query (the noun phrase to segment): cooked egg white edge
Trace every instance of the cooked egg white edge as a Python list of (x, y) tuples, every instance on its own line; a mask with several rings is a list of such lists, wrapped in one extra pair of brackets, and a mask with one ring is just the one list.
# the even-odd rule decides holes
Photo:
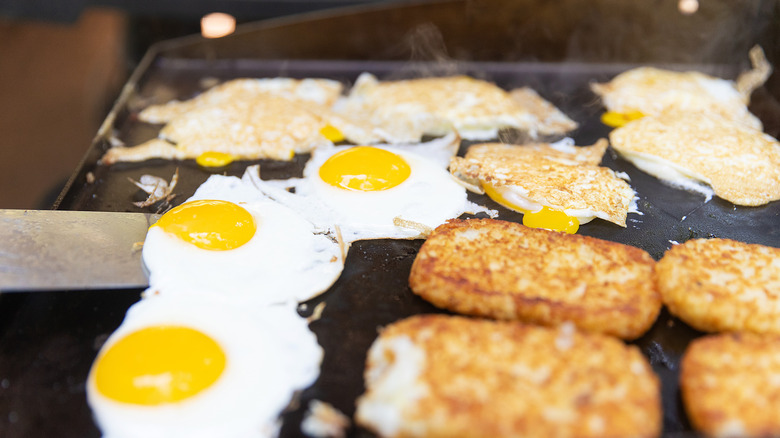
[(560, 140), (553, 143), (549, 143), (549, 146), (553, 149), (565, 153), (573, 155), (573, 156), (577, 154), (578, 150), (577, 146), (575, 146), (575, 142), (573, 138), (565, 137)]
[(313, 101), (320, 104), (325, 104), (329, 97), (327, 89), (319, 84), (326, 83), (339, 88), (340, 82), (322, 79), (317, 80), (306, 78), (301, 80), (300, 84), (296, 91), (296, 95), (303, 99)]
[[(358, 399), (355, 417), (359, 423), (370, 425), (383, 436), (396, 436), (404, 422), (404, 410), (414, 410), (414, 402), (427, 394), (428, 388), (418, 380), (425, 366), (426, 353), (407, 336), (400, 336), (388, 339), (379, 339), (371, 347), (368, 353), (368, 361), (372, 366), (365, 376), (367, 392)], [(405, 428), (410, 429), (414, 425), (406, 423)], [(426, 432), (421, 430), (421, 436)]]
[[(295, 392), (311, 385), (319, 376), (323, 351), (305, 319), (298, 315), (294, 305), (276, 306), (253, 309), (207, 297), (193, 297), (187, 300), (147, 292), (147, 297), (129, 308), (122, 323), (101, 348), (101, 353), (129, 334), (145, 327), (164, 325), (181, 325), (201, 331), (216, 341), (227, 355), (225, 370), (216, 382), (199, 393), (179, 402), (150, 406), (134, 405), (110, 399), (97, 390), (93, 365), (87, 380), (87, 401), (105, 438), (118, 438), (187, 436), (194, 438), (222, 436), (263, 437), (276, 436), (280, 424), (279, 415), (289, 404)], [(269, 353), (274, 361), (267, 361)]]
[[(521, 186), (517, 185), (505, 185), (503, 186), (494, 186), (494, 189), (505, 199), (511, 203), (521, 208), (530, 212), (535, 213), (541, 210), (543, 206), (554, 209), (560, 208), (546, 203), (541, 203), (527, 197), (528, 191)], [(596, 217), (600, 217), (606, 220), (606, 215), (587, 209), (563, 209), (564, 213), (571, 217), (576, 217), (580, 224), (588, 223)]]
[(530, 114), (523, 114), (520, 118), (512, 116), (496, 116), (477, 118), (465, 118), (455, 122), (455, 126), (458, 132), (464, 139), (481, 141), (497, 139), (500, 129), (505, 128), (510, 128), (520, 130), (527, 130), (530, 136), (534, 138), (537, 136), (536, 128), (540, 121), (534, 116)]
[[(231, 299), (247, 300), (257, 305), (290, 301), (303, 301), (318, 295), (328, 289), (340, 277), (344, 261), (338, 244), (325, 235), (312, 223), (293, 209), (264, 197), (251, 183), (233, 176), (211, 175), (187, 201), (202, 199), (220, 199), (233, 202), (245, 208), (259, 224), (256, 234), (246, 244), (229, 251), (211, 251), (199, 249), (168, 234), (157, 226), (148, 230), (143, 250), (142, 258), (151, 286), (161, 288), (165, 294), (215, 294)], [(272, 271), (261, 277), (256, 266), (277, 268)], [(270, 251), (269, 246), (279, 245), (276, 250)]]
[(643, 171), (677, 187), (702, 194), (706, 198), (705, 202), (710, 200), (715, 193), (709, 185), (709, 180), (705, 177), (689, 170), (672, 162), (651, 154), (623, 150), (615, 148), (619, 154), (638, 168)]
[(481, 141), (489, 140), (497, 138), (499, 129), (495, 128), (467, 127), (464, 126), (457, 128), (460, 135), (466, 140)]
[(733, 81), (718, 78), (698, 77), (696, 82), (706, 90), (709, 95), (718, 100), (725, 103), (734, 102), (743, 102), (742, 96), (739, 94)]
[[(409, 163), (418, 169), (415, 177), (405, 181), (392, 191), (376, 192), (367, 197), (365, 193), (348, 193), (323, 183), (317, 183), (318, 179), (312, 176), (327, 158), (343, 147), (332, 147), (316, 151), (304, 170), (304, 178), (292, 178), (285, 180), (261, 180), (254, 165), (246, 170), (243, 178), (250, 183), (264, 196), (289, 207), (329, 234), (336, 235), (337, 224), (344, 242), (349, 243), (359, 240), (381, 238), (415, 239), (420, 237), (420, 229), (397, 227), (392, 221), (397, 218), (434, 228), (452, 217), (457, 217), (464, 213), (477, 214), (483, 212), (492, 217), (496, 212), (468, 201), (465, 191), (443, 191), (433, 201), (440, 205), (436, 208), (422, 208), (409, 200), (385, 220), (378, 222), (370, 216), (380, 213), (380, 207), (397, 198), (399, 192), (414, 192), (421, 182), (421, 178), (432, 183), (434, 173), (446, 178), (446, 184), (461, 188), (461, 184), (445, 170), (450, 158), (455, 150), (453, 146), (459, 139), (456, 133), (451, 134), (421, 145), (400, 148), (381, 145), (375, 146), (403, 155)], [(342, 207), (356, 202), (363, 203), (364, 216), (354, 215), (354, 211), (345, 219)], [(328, 203), (321, 194), (326, 192), (330, 194)], [(291, 187), (295, 189), (295, 193), (290, 192)]]
[(277, 77), (275, 78), (258, 78), (243, 82), (243, 89), (250, 91), (262, 90), (282, 95), (293, 96), (298, 99), (314, 102), (318, 104), (326, 104), (330, 96), (331, 86), (334, 89), (340, 89), (341, 85), (337, 80), (306, 78), (299, 81), (291, 78)]
[(390, 238), (411, 239), (418, 238), (419, 230), (399, 228), (392, 224), (382, 227), (373, 227), (373, 229), (364, 229), (357, 225), (349, 225), (339, 224), (339, 218), (332, 215), (333, 208), (317, 197), (301, 197), (287, 190), (292, 189), (299, 190), (300, 185), (305, 184), (305, 180), (301, 178), (293, 178), (286, 180), (271, 180), (267, 181), (255, 178), (248, 168), (244, 177), (252, 180), (259, 191), (270, 200), (277, 202), (295, 211), (313, 224), (319, 233), (334, 236), (340, 235), (344, 243), (348, 245), (358, 240)]
[(435, 138), (427, 142), (404, 143), (390, 144), (376, 144), (371, 146), (382, 148), (391, 148), (413, 153), (424, 157), (436, 163), (445, 170), (449, 165), (451, 158), (457, 154), (461, 138), (456, 131), (450, 129), (441, 137)]

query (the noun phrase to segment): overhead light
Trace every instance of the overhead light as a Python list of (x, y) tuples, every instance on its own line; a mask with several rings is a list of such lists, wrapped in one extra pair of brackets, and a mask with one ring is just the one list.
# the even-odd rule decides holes
[(218, 38), (226, 36), (234, 32), (236, 25), (236, 21), (233, 16), (225, 13), (211, 13), (201, 17), (201, 32), (203, 37), (208, 38)]
[(699, 3), (698, 0), (679, 0), (678, 4), (678, 8), (681, 13), (686, 15), (690, 15), (696, 13), (699, 7)]

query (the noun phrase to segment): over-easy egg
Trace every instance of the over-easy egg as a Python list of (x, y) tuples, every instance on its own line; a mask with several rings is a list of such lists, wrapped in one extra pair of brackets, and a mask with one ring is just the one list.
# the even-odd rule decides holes
[(526, 226), (575, 233), (581, 225), (598, 217), (626, 228), (627, 213), (636, 211), (635, 193), (631, 187), (612, 170), (598, 165), (607, 146), (606, 140), (602, 139), (590, 146), (575, 147), (572, 140), (551, 144), (541, 143), (525, 145), (511, 145), (495, 143), (472, 145), (464, 157), (452, 158), (449, 171), (469, 186), (470, 190), (486, 194), (492, 199), (506, 208), (523, 213), (523, 222)]
[(762, 122), (748, 110), (751, 93), (766, 82), (772, 70), (760, 46), (754, 46), (749, 52), (752, 69), (739, 75), (736, 81), (726, 80), (695, 71), (680, 72), (650, 67), (640, 67), (623, 72), (606, 83), (591, 83), (591, 90), (600, 97), (608, 111), (602, 117), (602, 122), (613, 127), (619, 127), (644, 116), (658, 116), (667, 111), (714, 114), (757, 130), (762, 130)]
[(316, 151), (304, 169), (303, 177), (277, 181), (262, 181), (250, 172), (246, 174), (265, 195), (297, 211), (314, 223), (339, 234), (345, 242), (367, 239), (392, 238), (416, 238), (446, 221), (466, 213), (488, 212), (488, 210), (468, 201), (465, 189), (450, 176), (442, 164), (406, 149), (384, 146), (339, 146)]
[(143, 261), (149, 273), (150, 287), (166, 294), (215, 294), (225, 298), (238, 298), (253, 304), (263, 304), (291, 301), (304, 301), (328, 289), (340, 274), (343, 267), (343, 258), (339, 244), (329, 237), (318, 232), (312, 224), (285, 206), (263, 198), (258, 191), (237, 177), (213, 175), (203, 184), (188, 201), (164, 214), (148, 231), (143, 249)]
[(276, 436), (279, 426), (279, 415), (288, 405), (295, 392), (312, 384), (317, 379), (323, 352), (305, 319), (297, 314), (294, 305), (270, 306), (250, 311), (233, 303), (202, 298), (189, 299), (160, 295), (147, 298), (130, 307), (122, 323), (103, 345), (89, 373), (87, 384), (87, 399), (99, 427), (106, 438), (207, 437), (255, 437)]

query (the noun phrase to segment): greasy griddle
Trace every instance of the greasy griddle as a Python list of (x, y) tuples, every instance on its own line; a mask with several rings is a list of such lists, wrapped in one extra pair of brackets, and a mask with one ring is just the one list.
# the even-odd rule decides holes
[[(598, 121), (603, 108), (587, 86), (591, 81), (603, 81), (635, 65), (559, 63), (472, 63), (450, 64), (360, 61), (216, 61), (154, 58), (131, 80), (129, 90), (123, 94), (57, 204), (61, 210), (152, 211), (169, 205), (140, 209), (131, 204), (147, 196), (127, 180), (150, 174), (169, 179), (178, 168), (179, 180), (171, 206), (184, 202), (211, 173), (241, 176), (248, 165), (259, 163), (264, 180), (300, 176), (308, 155), (297, 156), (292, 162), (242, 161), (211, 172), (199, 167), (191, 160), (179, 162), (160, 160), (103, 166), (97, 161), (114, 138), (132, 146), (155, 136), (160, 127), (138, 122), (137, 111), (148, 104), (192, 97), (214, 82), (241, 77), (328, 77), (351, 84), (360, 73), (367, 70), (386, 80), (458, 72), (493, 81), (506, 89), (529, 85), (582, 125), (572, 136), (578, 145), (586, 145), (608, 135), (609, 129)], [(139, 299), (141, 290), (77, 291), (0, 295), (0, 370), (6, 378), (0, 387), (0, 411), (12, 413), (16, 426), (23, 421), (35, 435), (50, 435), (99, 436), (85, 399), (84, 381), (101, 342), (120, 324), (128, 307)], [(321, 318), (310, 324), (325, 352), (320, 379), (300, 395), (296, 408), (285, 414), (281, 437), (301, 436), (299, 424), (310, 399), (326, 401), (351, 417), (356, 397), (363, 392), (362, 373), (366, 352), (380, 327), (412, 314), (442, 312), (411, 293), (406, 279), (422, 240), (380, 240), (356, 242), (350, 249), (342, 276), (326, 293), (302, 306), (301, 313), (307, 316), (319, 302), (327, 303)], [(579, 233), (640, 247), (657, 259), (674, 243), (697, 237), (723, 237), (780, 247), (780, 201), (758, 208), (739, 207), (718, 198), (705, 202), (703, 196), (672, 188), (647, 175), (608, 151), (602, 164), (631, 176), (630, 185), (638, 192), (641, 215), (629, 214), (627, 229), (598, 219), (581, 227)], [(677, 380), (680, 357), (689, 341), (701, 335), (664, 311), (648, 334), (634, 342), (646, 354), (663, 383), (664, 435), (686, 435), (690, 430), (679, 400)], [(499, 219), (521, 221), (521, 215), (503, 209), (484, 196), (469, 194), (471, 201), (500, 210)], [(727, 66), (666, 66), (677, 69), (695, 69), (733, 78), (737, 72)], [(372, 436), (369, 432), (353, 426), (348, 436)], [(469, 143), (464, 142), (459, 153), (463, 154)], [(508, 139), (516, 134), (504, 133)]]

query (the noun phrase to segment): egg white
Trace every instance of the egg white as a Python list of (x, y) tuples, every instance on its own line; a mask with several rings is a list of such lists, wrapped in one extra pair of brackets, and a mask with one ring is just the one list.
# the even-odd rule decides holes
[(633, 164), (639, 169), (664, 181), (675, 187), (677, 187), (701, 194), (705, 197), (705, 202), (709, 201), (714, 195), (713, 189), (709, 186), (710, 180), (704, 176), (687, 169), (661, 157), (645, 153), (629, 151), (619, 151), (620, 156)]
[(338, 243), (320, 232), (309, 222), (287, 207), (263, 198), (255, 188), (236, 177), (213, 175), (202, 185), (188, 201), (206, 199), (218, 199), (236, 203), (251, 213), (257, 224), (257, 232), (246, 244), (232, 250), (214, 251), (199, 248), (166, 232), (160, 227), (150, 227), (144, 243), (142, 257), (149, 276), (150, 287), (170, 295), (216, 294), (226, 299), (238, 299), (250, 305), (265, 305), (271, 303), (306, 300), (327, 290), (339, 276), (343, 268), (343, 256)]
[[(399, 239), (418, 238), (425, 227), (432, 229), (441, 224), (464, 213), (492, 212), (467, 200), (466, 190), (445, 169), (442, 160), (430, 159), (406, 149), (387, 146), (375, 146), (400, 155), (410, 166), (411, 174), (404, 182), (392, 188), (380, 191), (351, 191), (332, 186), (319, 177), (319, 170), (323, 163), (333, 155), (352, 146), (340, 146), (317, 150), (304, 169), (302, 178), (272, 181), (260, 180), (255, 169), (249, 169), (243, 178), (254, 184), (264, 195), (293, 209), (317, 226), (339, 235), (345, 243), (359, 240), (388, 238)], [(415, 227), (401, 226), (394, 224), (397, 219), (414, 223)]]
[(637, 110), (646, 115), (658, 115), (669, 110), (677, 110), (695, 112), (714, 112), (758, 130), (762, 129), (762, 122), (748, 110), (746, 97), (741, 94), (733, 81), (723, 79), (692, 71), (680, 72), (648, 67), (639, 67), (621, 73), (612, 80), (607, 88), (600, 88), (597, 83), (594, 88), (601, 97), (608, 110), (623, 113)]
[(317, 379), (323, 352), (305, 319), (297, 314), (294, 305), (276, 305), (248, 311), (234, 303), (203, 298), (185, 300), (161, 294), (141, 300), (129, 309), (123, 322), (104, 344), (98, 357), (128, 334), (150, 326), (173, 325), (189, 327), (208, 335), (220, 345), (226, 356), (225, 369), (213, 385), (190, 397), (178, 402), (154, 406), (145, 406), (119, 402), (106, 397), (97, 390), (95, 378), (96, 359), (87, 381), (87, 398), (95, 419), (105, 438), (210, 437), (257, 437), (276, 436), (280, 425), (279, 415), (288, 405), (295, 391), (308, 387)]
[[(529, 191), (520, 185), (507, 184), (500, 186), (492, 186), (493, 190), (509, 203), (523, 210), (533, 213), (539, 212), (543, 207), (547, 207), (553, 210), (557, 210), (561, 207), (557, 205), (552, 205), (548, 202), (539, 202), (533, 199), (528, 196)], [(604, 212), (586, 208), (580, 209), (571, 208), (562, 210), (566, 215), (577, 219), (580, 225), (588, 223), (597, 218), (609, 221), (610, 219), (608, 214)], [(642, 215), (638, 208), (638, 198), (635, 193), (629, 203), (628, 213), (634, 213)]]

